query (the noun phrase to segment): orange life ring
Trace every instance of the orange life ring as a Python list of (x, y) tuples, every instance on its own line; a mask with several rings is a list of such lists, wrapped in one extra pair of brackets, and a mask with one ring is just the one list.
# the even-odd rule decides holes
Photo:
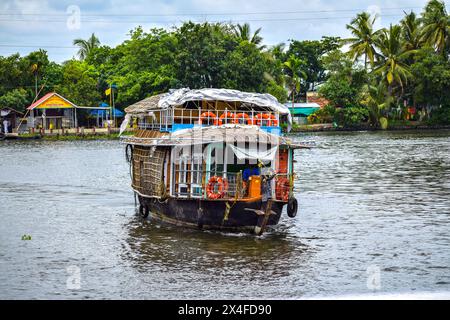
[(276, 187), (275, 191), (276, 195), (276, 199), (281, 200), (287, 202), (289, 198), (290, 188), (290, 183), (288, 178), (284, 177), (279, 177), (276, 182)]
[[(207, 190), (207, 197), (210, 199), (217, 199), (222, 198), (225, 194), (228, 188), (228, 183), (226, 179), (221, 177), (216, 176), (212, 176), (209, 180), (208, 182), (206, 192)], [(213, 191), (216, 184), (218, 185), (218, 189), (217, 192)]]
[(271, 126), (278, 126), (278, 121), (275, 115), (273, 114), (271, 114), (270, 117), (271, 120), (270, 123)]
[[(234, 121), (235, 116), (234, 113), (228, 111), (223, 113), (222, 114), (215, 122), (215, 125), (222, 125), (223, 123), (223, 119), (225, 119), (225, 118), (230, 121), (229, 122), (233, 123)], [(228, 124), (228, 121), (227, 122)]]
[(244, 113), (238, 113), (235, 115), (235, 119), (234, 123), (237, 124), (243, 124), (240, 121), (242, 120), (248, 124), (249, 125), (253, 124), (253, 123), (248, 114)]
[(257, 120), (255, 121), (258, 126), (262, 126), (263, 125), (263, 121), (267, 121), (267, 126), (271, 126), (271, 115), (267, 113), (261, 113), (257, 115), (256, 115), (255, 119)]
[(202, 124), (204, 119), (213, 120), (214, 120), (215, 123), (217, 120), (217, 115), (210, 111), (206, 111), (208, 112), (203, 112), (200, 116), (199, 124)]

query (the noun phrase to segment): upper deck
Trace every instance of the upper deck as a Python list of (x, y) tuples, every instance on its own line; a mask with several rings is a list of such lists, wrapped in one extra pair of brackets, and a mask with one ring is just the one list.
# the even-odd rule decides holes
[(289, 110), (277, 101), (273, 96), (266, 94), (246, 93), (235, 90), (219, 89), (202, 89), (198, 90), (180, 89), (173, 92), (150, 97), (132, 105), (125, 109), (131, 125), (136, 128), (141, 129), (154, 130), (162, 132), (173, 132), (183, 129), (212, 126), (222, 126), (227, 124), (256, 125), (266, 132), (276, 135), (281, 135), (281, 124), (291, 122)]

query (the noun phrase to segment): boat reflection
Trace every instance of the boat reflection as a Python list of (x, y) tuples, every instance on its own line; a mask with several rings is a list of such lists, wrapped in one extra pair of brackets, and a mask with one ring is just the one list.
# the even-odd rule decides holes
[(152, 222), (141, 220), (137, 215), (126, 226), (128, 234), (123, 258), (129, 260), (132, 266), (140, 272), (162, 271), (173, 272), (193, 272), (196, 278), (199, 274), (210, 275), (215, 275), (246, 276), (247, 280), (258, 279), (262, 277), (269, 279), (287, 276), (294, 270), (296, 265), (305, 265), (314, 251), (305, 244), (297, 237), (281, 227), (269, 232), (265, 236), (256, 238), (252, 235), (200, 231), (167, 226), (160, 226)]

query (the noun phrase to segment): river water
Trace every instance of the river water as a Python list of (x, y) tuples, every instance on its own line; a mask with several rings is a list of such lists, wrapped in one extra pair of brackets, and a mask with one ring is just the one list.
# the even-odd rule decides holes
[[(310, 150), (296, 151), (296, 195), (299, 200), (299, 213), (294, 220), (283, 214), (279, 227), (259, 238), (248, 235), (195, 231), (158, 225), (143, 221), (136, 215), (127, 164), (124, 158), (123, 146), (117, 141), (75, 141), (71, 142), (7, 141), (0, 143), (0, 298), (24, 299), (109, 298), (163, 299), (180, 298), (196, 299), (277, 298), (285, 299), (382, 295), (423, 294), (450, 296), (450, 131), (410, 132), (311, 133), (292, 136), (297, 141), (315, 141), (316, 147)], [(22, 240), (22, 235), (30, 235), (32, 240)]]

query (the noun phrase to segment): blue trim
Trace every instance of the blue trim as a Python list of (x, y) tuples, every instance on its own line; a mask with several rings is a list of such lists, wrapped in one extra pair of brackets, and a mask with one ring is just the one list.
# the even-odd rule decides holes
[(189, 129), (194, 127), (194, 124), (173, 124), (172, 127), (171, 131), (173, 132), (179, 130), (185, 129)]
[[(260, 128), (264, 131), (265, 131), (272, 134), (280, 136), (282, 134), (281, 127), (277, 126), (261, 126)], [(200, 125), (188, 124), (173, 124), (171, 129), (169, 128), (168, 130), (172, 132), (184, 129), (190, 129)], [(206, 126), (208, 125), (204, 125), (202, 126)]]
[(281, 127), (277, 126), (261, 126), (261, 129), (269, 133), (280, 136), (282, 132), (281, 131)]

